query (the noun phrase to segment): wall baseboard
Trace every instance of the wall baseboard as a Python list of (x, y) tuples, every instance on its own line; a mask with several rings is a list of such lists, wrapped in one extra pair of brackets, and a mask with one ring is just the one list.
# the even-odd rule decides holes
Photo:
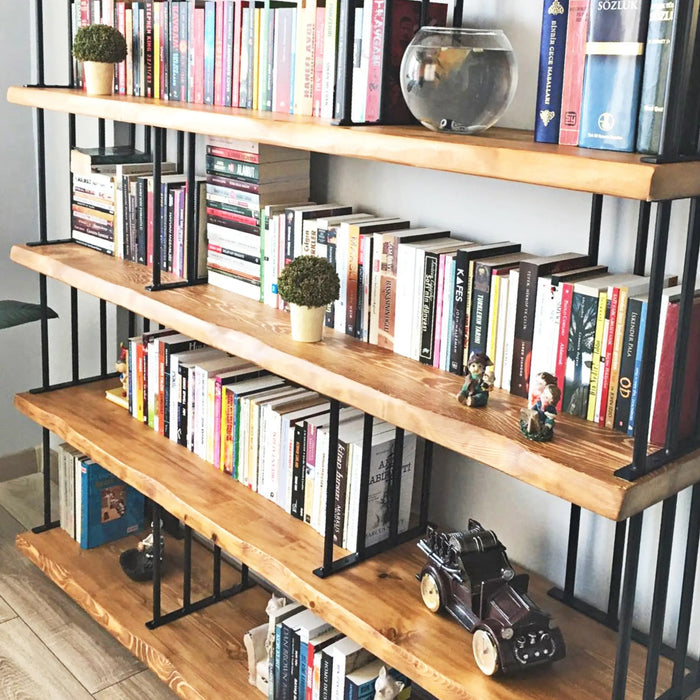
[[(32, 447), (18, 452), (0, 457), (0, 481), (7, 481), (34, 473), (38, 471), (37, 463), (40, 465), (41, 447), (37, 446), (36, 448)], [(39, 462), (36, 461), (38, 454)]]

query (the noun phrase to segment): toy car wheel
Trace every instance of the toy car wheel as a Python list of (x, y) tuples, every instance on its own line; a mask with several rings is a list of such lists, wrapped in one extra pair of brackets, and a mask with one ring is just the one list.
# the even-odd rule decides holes
[(431, 612), (436, 613), (439, 611), (443, 603), (439, 585), (433, 574), (429, 571), (424, 571), (421, 577), (420, 587), (422, 599), (425, 605)]
[(479, 668), (485, 675), (490, 676), (494, 675), (499, 670), (498, 649), (491, 633), (486, 628), (479, 628), (474, 632), (473, 639), (473, 653), (476, 663)]

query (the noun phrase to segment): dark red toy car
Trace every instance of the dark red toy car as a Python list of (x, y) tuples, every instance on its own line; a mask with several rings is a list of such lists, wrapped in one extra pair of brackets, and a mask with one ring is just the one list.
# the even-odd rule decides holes
[(428, 609), (435, 613), (444, 608), (473, 635), (473, 652), (477, 665), (484, 674), (491, 675), (499, 671), (509, 674), (538, 665), (551, 663), (564, 657), (566, 652), (562, 634), (550, 615), (538, 607), (527, 594), (529, 579), (527, 574), (516, 575), (506, 555), (504, 546), (493, 531), (485, 530), (477, 521), (470, 519), (466, 531), (445, 532), (429, 525), (425, 536), (417, 545), (429, 558), (418, 576), (423, 600)]

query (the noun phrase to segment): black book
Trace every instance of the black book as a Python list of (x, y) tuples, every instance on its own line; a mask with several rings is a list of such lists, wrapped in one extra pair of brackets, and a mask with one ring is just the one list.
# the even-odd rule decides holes
[(640, 341), (639, 333), (642, 314), (647, 301), (647, 295), (629, 297), (627, 305), (623, 345), (621, 349), (621, 358), (613, 425), (614, 429), (627, 434), (630, 415), (632, 392), (637, 352)]

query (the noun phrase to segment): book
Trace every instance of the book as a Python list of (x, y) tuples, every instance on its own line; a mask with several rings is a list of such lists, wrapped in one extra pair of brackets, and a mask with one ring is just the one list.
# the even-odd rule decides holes
[(332, 678), (332, 687), (331, 700), (344, 700), (345, 690), (345, 678), (346, 674), (351, 672), (362, 666), (374, 658), (371, 653), (362, 647), (362, 645), (354, 641), (347, 636), (329, 648), (333, 663)]
[(569, 4), (562, 89), (561, 118), (559, 132), (559, 143), (563, 145), (578, 145), (580, 121), (580, 116), (585, 60), (585, 46), (587, 34), (590, 0), (569, 0)]
[(543, 4), (535, 120), (534, 137), (536, 142), (554, 143), (558, 142), (561, 119), (561, 107), (569, 0), (544, 0)]
[(677, 20), (676, 0), (651, 0), (647, 31), (637, 129), (636, 152), (658, 154), (661, 144), (661, 132), (666, 106), (666, 92), (671, 70), (672, 41)]
[(152, 154), (127, 146), (106, 146), (93, 148), (75, 147), (70, 152), (70, 171), (75, 174), (89, 175), (93, 172), (111, 173), (116, 171), (116, 164), (144, 164), (152, 162)]
[(642, 315), (646, 313), (645, 307), (648, 302), (648, 294), (630, 296), (628, 300), (621, 356), (616, 405), (614, 411), (613, 429), (626, 433), (629, 425), (632, 400), (632, 390), (634, 378), (637, 350), (644, 339), (639, 335), (642, 323)]
[(89, 459), (81, 461), (80, 471), (81, 507), (80, 532), (80, 547), (88, 549), (116, 540), (144, 529), (144, 497), (132, 487), (122, 481), (95, 462)]
[(282, 685), (281, 671), (282, 647), (282, 623), (291, 616), (303, 610), (303, 606), (295, 602), (291, 602), (268, 611), (268, 638), (272, 637), (273, 641), (273, 649), (269, 650), (270, 666), (268, 677), (268, 700), (275, 700), (280, 697)]
[(578, 145), (582, 147), (622, 151), (633, 151), (636, 141), (636, 131), (643, 64), (643, 58), (649, 14), (649, 0), (639, 0), (635, 2), (596, 2), (591, 4), (586, 49), (586, 57), (581, 109), (581, 124)]

